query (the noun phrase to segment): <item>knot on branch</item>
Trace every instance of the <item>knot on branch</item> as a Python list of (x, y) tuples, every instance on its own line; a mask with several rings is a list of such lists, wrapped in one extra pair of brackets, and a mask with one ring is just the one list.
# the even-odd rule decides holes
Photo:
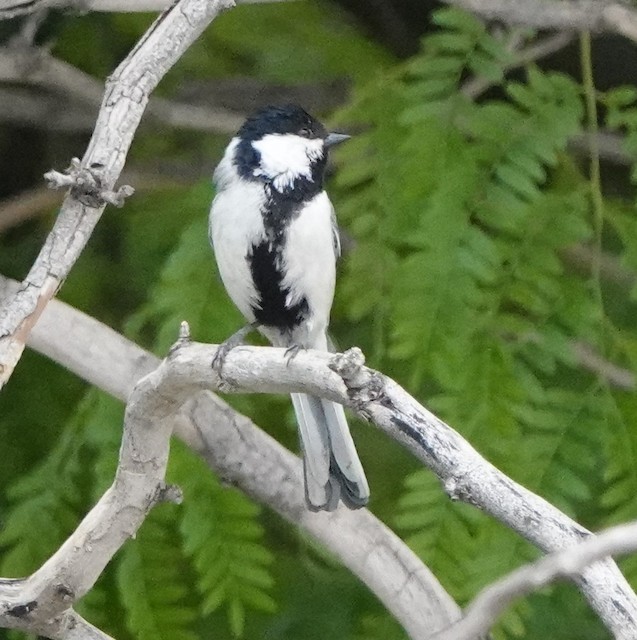
[(160, 503), (168, 503), (181, 504), (183, 500), (183, 493), (179, 486), (175, 485), (161, 483), (157, 488), (154, 502), (157, 504)]
[(31, 601), (24, 604), (15, 605), (6, 611), (6, 615), (18, 618), (23, 618), (27, 616), (36, 609), (38, 605), (37, 601)]
[(94, 208), (98, 208), (105, 204), (110, 204), (119, 208), (123, 206), (125, 199), (134, 193), (134, 187), (125, 184), (114, 191), (105, 187), (104, 182), (104, 166), (96, 162), (87, 167), (83, 167), (79, 158), (73, 158), (69, 167), (64, 173), (52, 170), (44, 174), (48, 187), (53, 189), (70, 188), (72, 196), (84, 205)]
[(471, 475), (470, 471), (445, 478), (442, 483), (443, 489), (451, 501), (458, 501), (473, 505), (478, 508), (482, 508), (480, 503), (474, 494), (474, 492), (471, 488), (469, 479)]
[(344, 382), (353, 407), (360, 413), (367, 415), (365, 409), (368, 404), (382, 397), (384, 388), (384, 383), (381, 375), (364, 366), (365, 362), (364, 354), (358, 347), (354, 347), (341, 354), (335, 354), (328, 364), (329, 368), (341, 376)]

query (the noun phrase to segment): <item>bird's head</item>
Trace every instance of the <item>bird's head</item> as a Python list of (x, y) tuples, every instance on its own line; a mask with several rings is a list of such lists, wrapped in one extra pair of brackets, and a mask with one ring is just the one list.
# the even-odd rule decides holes
[(322, 183), (328, 148), (349, 138), (346, 134), (329, 133), (321, 123), (297, 105), (268, 106), (256, 112), (245, 121), (234, 140), (233, 162), (240, 176), (249, 180), (260, 180), (270, 183), (277, 191), (282, 192), (296, 188), (303, 182), (309, 182), (320, 187)]

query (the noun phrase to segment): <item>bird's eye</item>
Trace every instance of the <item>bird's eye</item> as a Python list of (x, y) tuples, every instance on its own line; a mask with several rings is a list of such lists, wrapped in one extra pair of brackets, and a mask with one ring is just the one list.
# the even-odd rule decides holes
[(303, 137), (310, 138), (311, 136), (311, 131), (309, 128), (305, 127), (299, 131), (299, 135)]

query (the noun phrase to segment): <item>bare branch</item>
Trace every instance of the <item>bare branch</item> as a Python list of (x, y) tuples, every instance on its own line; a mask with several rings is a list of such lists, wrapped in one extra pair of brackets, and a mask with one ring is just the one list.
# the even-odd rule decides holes
[(52, 210), (61, 201), (61, 196), (53, 193), (45, 187), (41, 187), (28, 190), (8, 199), (0, 201), (0, 233), (27, 220), (36, 216), (41, 212), (48, 210)]
[[(222, 385), (225, 390), (260, 392), (306, 391), (348, 404), (362, 416), (371, 419), (384, 431), (407, 447), (439, 476), (448, 495), (483, 509), (547, 553), (581, 540), (590, 533), (538, 496), (520, 486), (492, 466), (447, 425), (428, 412), (391, 380), (362, 366), (356, 357), (335, 363), (330, 355), (303, 351), (287, 366), (282, 350), (243, 347), (232, 351), (225, 362), (222, 381), (216, 380), (209, 366), (215, 349), (194, 343), (178, 350), (166, 361), (181, 384), (200, 390)], [(369, 584), (374, 581), (363, 558), (349, 556), (354, 551), (340, 528), (349, 522), (356, 529), (363, 524), (353, 522), (357, 512), (337, 511), (334, 515), (312, 514), (304, 508), (300, 468), (279, 445), (210, 393), (201, 393), (187, 403), (177, 422), (177, 432), (225, 478), (321, 540), (378, 594), (387, 586)], [(54, 300), (34, 330), (31, 345), (119, 398), (126, 398), (133, 380), (153, 366), (151, 355), (84, 315)], [(592, 606), (618, 638), (634, 637), (637, 618), (636, 597), (612, 561), (605, 561), (585, 570), (577, 582)], [(392, 611), (414, 638), (419, 627), (394, 591), (390, 599), (402, 612)], [(326, 365), (331, 364), (339, 373), (330, 370)]]
[[(177, 415), (171, 415), (176, 435), (197, 452), (224, 481), (237, 486), (257, 501), (270, 507), (291, 523), (298, 526), (323, 545), (370, 588), (413, 638), (423, 638), (434, 629), (441, 629), (459, 618), (460, 610), (426, 567), (400, 539), (366, 510), (352, 511), (341, 509), (329, 514), (309, 512), (305, 506), (302, 469), (300, 460), (217, 397), (208, 392), (199, 392), (192, 395)], [(51, 300), (29, 337), (29, 345), (115, 397), (126, 401), (137, 381), (159, 365), (159, 359), (92, 318), (57, 300)], [(0, 299), (18, 285), (0, 276)]]
[[(52, 212), (59, 207), (62, 197), (46, 187), (29, 189), (5, 200), (0, 200), (0, 233), (21, 223), (32, 218)], [(126, 169), (121, 176), (124, 181), (135, 183), (137, 192), (142, 192), (155, 189), (191, 186), (200, 177), (196, 175), (179, 177), (171, 167), (167, 170), (160, 167), (152, 167), (144, 170)]]
[(487, 631), (510, 604), (518, 598), (535, 591), (560, 578), (572, 578), (580, 574), (585, 567), (608, 556), (622, 555), (637, 550), (637, 521), (608, 529), (578, 544), (548, 555), (530, 564), (524, 566), (485, 588), (471, 603), (466, 610), (463, 618), (442, 632), (434, 635), (430, 640), (470, 640)]
[[(618, 256), (603, 252), (600, 257), (600, 276), (604, 281), (630, 291), (637, 285), (637, 273), (629, 267), (625, 266)], [(577, 272), (587, 277), (591, 276), (593, 269), (595, 249), (584, 244), (577, 244), (560, 251), (560, 257), (563, 262)]]
[[(54, 57), (45, 49), (31, 49), (4, 47), (0, 49), (0, 81), (7, 83), (18, 83), (45, 88), (52, 93), (52, 99), (59, 102), (61, 94), (74, 98), (86, 105), (97, 108), (103, 100), (103, 84), (93, 77), (70, 64)], [(174, 127), (221, 133), (235, 133), (244, 118), (227, 110), (154, 97), (150, 99), (145, 115), (152, 120)], [(31, 107), (29, 96), (18, 93), (17, 97), (29, 107), (30, 114), (41, 114), (46, 107), (46, 103)], [(70, 127), (69, 118), (62, 114), (61, 122), (48, 125), (52, 128)], [(86, 117), (78, 124), (85, 126)], [(42, 101), (41, 96), (37, 96), (38, 100)]]
[(627, 391), (632, 391), (636, 390), (637, 386), (635, 375), (631, 370), (622, 368), (606, 360), (594, 349), (588, 344), (582, 341), (571, 341), (571, 347), (579, 365), (584, 369), (594, 373), (613, 387)]
[[(163, 11), (172, 4), (172, 0), (0, 0), (0, 20), (6, 19), (54, 8), (58, 9), (63, 8), (80, 12), (96, 11), (101, 12), (152, 12)], [(280, 2), (287, 0), (238, 0), (238, 4), (250, 4)]]
[[(69, 608), (53, 620), (32, 620), (30, 614), (33, 610), (30, 604), (10, 606), (11, 601), (19, 602), (25, 581), (0, 579), (0, 627), (11, 629), (21, 629), (28, 633), (34, 634), (55, 640), (114, 640), (110, 636), (93, 626), (73, 610)], [(8, 610), (5, 605), (9, 605)]]
[[(356, 348), (336, 356), (318, 352), (302, 352), (287, 364), (283, 349), (243, 347), (232, 350), (225, 361), (221, 380), (213, 380), (208, 369), (215, 350), (193, 343), (174, 351), (165, 362), (182, 385), (189, 381), (193, 388), (216, 388), (228, 392), (261, 392), (276, 393), (305, 392), (346, 404), (405, 446), (437, 474), (450, 497), (477, 506), (495, 517), (544, 551), (552, 551), (576, 542), (590, 533), (544, 500), (516, 483), (487, 462), (458, 434), (419, 404), (392, 380), (363, 366), (362, 355)], [(637, 633), (637, 598), (613, 562), (605, 561), (583, 571), (575, 580), (593, 608), (617, 638), (634, 638)]]
[(478, 15), (487, 20), (499, 21), (512, 25), (521, 25), (538, 29), (553, 29), (563, 31), (583, 30), (598, 33), (608, 32), (621, 34), (630, 39), (637, 41), (637, 12), (629, 7), (619, 2), (606, 0), (442, 0), (446, 3), (457, 6)]
[[(99, 169), (101, 187), (103, 191), (112, 191), (123, 166), (133, 137), (151, 93), (161, 78), (221, 10), (232, 5), (232, 0), (180, 0), (156, 20), (128, 57), (122, 62), (107, 83), (104, 98), (94, 133), (81, 164), (83, 168)], [(53, 297), (83, 249), (103, 211), (104, 205), (90, 206), (78, 200), (71, 189), (64, 202), (53, 229), (19, 292), (5, 303), (0, 312), (0, 388), (6, 383), (20, 358), (29, 332), (49, 300)]]

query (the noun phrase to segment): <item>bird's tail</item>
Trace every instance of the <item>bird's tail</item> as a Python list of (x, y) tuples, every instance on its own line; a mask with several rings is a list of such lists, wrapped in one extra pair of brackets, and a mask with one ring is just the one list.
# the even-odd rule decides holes
[(309, 508), (314, 511), (323, 510), (331, 511), (337, 507), (339, 498), (350, 508), (355, 509), (366, 505), (369, 498), (369, 487), (349, 430), (343, 408), (340, 404), (303, 394), (292, 394), (292, 400), (298, 424), (303, 452), (306, 500)]

